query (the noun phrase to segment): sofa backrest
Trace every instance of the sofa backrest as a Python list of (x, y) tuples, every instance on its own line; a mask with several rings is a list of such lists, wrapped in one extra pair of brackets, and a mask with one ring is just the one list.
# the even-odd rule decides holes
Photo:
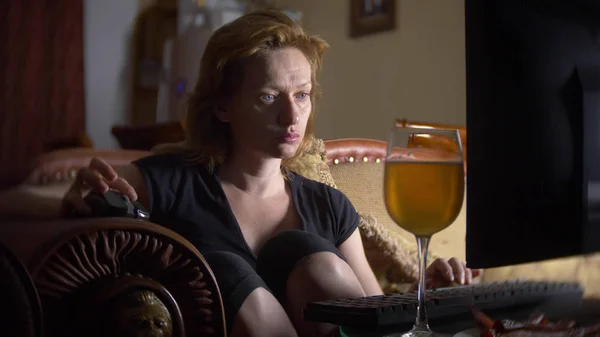
[(114, 166), (118, 166), (126, 164), (150, 154), (148, 151), (122, 150), (102, 150), (90, 148), (73, 148), (58, 150), (47, 153), (37, 158), (31, 165), (31, 171), (25, 184), (34, 185), (44, 185), (61, 184), (70, 181), (74, 179), (78, 169), (87, 166), (93, 157), (99, 157), (105, 160), (110, 164)]
[[(337, 187), (341, 191), (351, 200), (358, 212), (372, 215), (385, 227), (392, 233), (399, 235), (410, 242), (415, 240), (413, 235), (397, 226), (388, 214), (384, 203), (383, 192), (384, 166), (386, 146), (386, 142), (370, 139), (341, 139), (330, 141), (325, 141), (331, 173)], [(465, 252), (466, 218), (466, 194), (460, 214), (452, 225), (434, 236), (430, 246), (431, 250), (442, 256), (455, 256), (464, 260)]]
[[(92, 158), (99, 157), (105, 160), (113, 166), (123, 165), (152, 153), (148, 151), (124, 150), (101, 150), (90, 148), (73, 148), (53, 151), (38, 157), (32, 164), (31, 171), (26, 182), (29, 185), (45, 185), (62, 184), (75, 178), (77, 170), (88, 165)], [(366, 162), (380, 162), (385, 158), (386, 143), (378, 140), (358, 138), (354, 139), (339, 139), (324, 141), (328, 159), (328, 165), (331, 165), (359, 160)]]

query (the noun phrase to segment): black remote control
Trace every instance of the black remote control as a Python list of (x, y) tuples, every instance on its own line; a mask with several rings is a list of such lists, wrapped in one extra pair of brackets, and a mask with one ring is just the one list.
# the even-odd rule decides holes
[(116, 191), (108, 191), (104, 193), (91, 192), (83, 199), (92, 211), (91, 217), (125, 217), (145, 220), (149, 220), (150, 214), (141, 204), (135, 201), (131, 201), (128, 197)]

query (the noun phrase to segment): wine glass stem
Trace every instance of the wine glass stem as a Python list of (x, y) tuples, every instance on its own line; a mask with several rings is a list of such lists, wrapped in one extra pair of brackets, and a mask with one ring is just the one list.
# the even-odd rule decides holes
[(418, 295), (418, 309), (416, 318), (415, 327), (417, 329), (429, 330), (427, 318), (425, 305), (426, 301), (425, 295), (426, 285), (426, 276), (427, 262), (428, 248), (430, 240), (430, 237), (416, 236), (418, 246), (419, 268)]

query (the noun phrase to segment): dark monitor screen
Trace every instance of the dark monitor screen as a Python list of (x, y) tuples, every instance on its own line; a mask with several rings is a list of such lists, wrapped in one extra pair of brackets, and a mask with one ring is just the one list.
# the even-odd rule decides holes
[(469, 147), (467, 166), (467, 218), (466, 257), (469, 267), (486, 268), (531, 262), (600, 251), (600, 0), (465, 0), (467, 93), (467, 124)]

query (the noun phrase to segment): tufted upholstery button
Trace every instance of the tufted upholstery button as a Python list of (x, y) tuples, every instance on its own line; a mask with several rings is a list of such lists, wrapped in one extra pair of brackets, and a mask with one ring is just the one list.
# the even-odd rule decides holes
[(328, 161), (332, 164), (336, 164), (334, 160), (336, 158), (342, 158), (342, 163), (350, 163), (350, 157), (357, 161), (363, 160), (365, 156), (369, 162), (373, 162), (375, 158), (384, 158), (386, 151), (387, 143), (383, 141), (371, 139), (353, 138), (348, 138), (346, 139), (337, 139), (324, 141), (327, 155), (330, 159)]
[(337, 165), (338, 163), (339, 165), (339, 159), (337, 158), (333, 160), (333, 163)]
[(349, 156), (348, 161), (352, 163), (353, 161), (354, 163), (355, 158), (354, 157), (350, 157)]
[(75, 179), (77, 175), (77, 170), (75, 168), (71, 168), (69, 171), (69, 178), (71, 179)]
[(60, 171), (59, 172), (55, 172), (54, 176), (54, 180), (58, 182), (60, 182), (62, 179), (62, 175)]

